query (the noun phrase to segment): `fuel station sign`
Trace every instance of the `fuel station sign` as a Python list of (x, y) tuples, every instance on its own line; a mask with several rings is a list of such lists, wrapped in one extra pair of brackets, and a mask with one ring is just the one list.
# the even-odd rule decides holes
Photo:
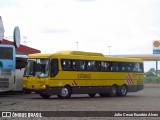
[(160, 54), (160, 40), (156, 40), (154, 41), (153, 42), (153, 54)]

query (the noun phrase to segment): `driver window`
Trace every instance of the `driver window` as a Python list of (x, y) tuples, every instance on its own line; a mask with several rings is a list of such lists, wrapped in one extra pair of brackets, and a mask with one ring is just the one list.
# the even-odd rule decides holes
[(58, 59), (52, 59), (51, 64), (51, 77), (55, 77), (58, 73)]

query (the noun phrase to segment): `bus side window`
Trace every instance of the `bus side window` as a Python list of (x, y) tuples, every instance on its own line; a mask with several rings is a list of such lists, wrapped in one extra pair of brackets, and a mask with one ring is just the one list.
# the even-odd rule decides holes
[(81, 61), (79, 62), (80, 66), (80, 70), (85, 70), (85, 61)]
[(112, 66), (112, 62), (108, 62), (106, 63), (107, 67), (106, 65), (107, 68), (107, 71), (111, 71)]
[(100, 71), (101, 69), (101, 63), (99, 61), (95, 61), (95, 67), (96, 71)]
[(140, 67), (140, 63), (136, 63), (135, 62), (134, 67), (133, 71), (139, 72), (143, 70), (141, 68), (143, 67)]
[(101, 71), (110, 71), (111, 69), (111, 63), (109, 62), (102, 61), (101, 64)]
[(118, 71), (119, 70), (118, 65), (118, 63), (116, 62), (112, 62), (112, 71)]
[(76, 70), (76, 62), (73, 60), (71, 60), (71, 67), (70, 65), (71, 69), (70, 67), (71, 70)]
[(143, 64), (141, 62), (140, 64), (140, 71), (143, 72), (144, 70)]
[(130, 63), (126, 63), (126, 70), (127, 72), (131, 71), (131, 67)]
[(58, 59), (52, 59), (51, 64), (51, 77), (55, 77), (58, 73)]
[(118, 71), (121, 72), (122, 70), (122, 63), (120, 62), (118, 62)]

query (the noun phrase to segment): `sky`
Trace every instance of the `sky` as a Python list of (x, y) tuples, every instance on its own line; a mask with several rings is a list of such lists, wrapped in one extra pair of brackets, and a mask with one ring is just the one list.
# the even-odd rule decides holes
[(2, 18), (5, 31), (4, 35), (6, 39), (13, 41), (9, 36), (13, 36), (13, 31), (15, 26), (19, 26), (21, 35), (21, 44), (22, 44), (41, 50), (42, 53), (53, 53), (62, 50), (75, 50), (84, 51), (99, 52), (105, 55), (111, 54), (109, 55), (140, 54), (153, 54), (153, 40), (160, 40), (160, 0), (1, 0), (0, 9), (0, 15)]

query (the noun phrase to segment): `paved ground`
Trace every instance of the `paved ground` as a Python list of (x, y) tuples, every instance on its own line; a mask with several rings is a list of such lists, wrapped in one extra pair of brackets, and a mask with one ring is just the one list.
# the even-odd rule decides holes
[[(36, 94), (32, 94), (14, 93), (0, 94), (0, 111), (160, 111), (160, 86), (151, 85), (153, 86), (146, 85), (144, 89), (144, 90), (134, 93), (130, 93), (125, 97), (106, 97), (102, 98), (97, 95), (95, 98), (91, 98), (87, 95), (72, 95), (72, 99), (58, 99), (57, 96), (53, 96), (49, 99), (44, 99), (40, 97), (40, 96)], [(102, 117), (98, 119), (132, 119), (134, 118), (129, 118), (104, 118)], [(72, 118), (77, 120), (82, 119), (81, 117), (75, 117), (77, 118)], [(82, 118), (84, 119), (97, 119), (97, 118)], [(143, 118), (135, 118), (134, 119), (145, 119)], [(145, 118), (146, 119), (150, 120), (151, 118)], [(65, 119), (67, 118), (63, 117), (61, 119)], [(156, 119), (158, 118), (153, 118), (151, 119)], [(61, 118), (57, 118), (58, 119), (60, 119)], [(68, 118), (68, 119), (72, 119), (70, 118)], [(16, 119), (18, 118), (13, 118)], [(54, 118), (49, 118), (52, 119)]]

